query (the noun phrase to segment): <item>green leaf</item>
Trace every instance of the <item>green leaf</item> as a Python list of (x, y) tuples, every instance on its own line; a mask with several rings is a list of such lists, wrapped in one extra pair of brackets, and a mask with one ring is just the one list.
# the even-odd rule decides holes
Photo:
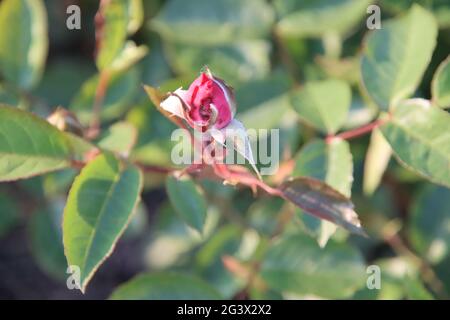
[[(209, 238), (215, 231), (220, 218), (220, 214), (218, 210), (212, 207), (207, 216), (203, 233), (204, 234), (200, 234), (195, 230), (187, 225), (178, 215), (167, 200), (162, 205), (157, 208), (156, 216), (148, 231), (151, 236), (150, 242), (146, 249), (146, 265), (153, 270), (166, 270), (184, 264), (186, 258), (193, 250), (197, 250), (199, 245)], [(165, 254), (161, 255), (162, 251)]]
[(372, 131), (369, 147), (367, 151), (364, 166), (363, 188), (365, 195), (371, 195), (376, 190), (380, 183), (383, 175), (389, 163), (392, 154), (392, 150), (390, 146), (385, 139), (378, 128)]
[(89, 150), (91, 146), (77, 137), (71, 135), (60, 131), (51, 125), (45, 120), (38, 117), (33, 114), (22, 111), (16, 108), (0, 105), (0, 153), (0, 181), (8, 181), (31, 177), (37, 175), (65, 168), (70, 167), (73, 160), (81, 160), (85, 152)]
[(99, 13), (104, 20), (101, 30), (95, 30), (101, 33), (101, 37), (99, 41), (100, 48), (96, 58), (97, 67), (101, 70), (107, 69), (113, 62), (117, 56), (119, 56), (124, 46), (127, 36), (127, 28), (128, 24), (127, 13), (128, 7), (125, 0), (114, 0), (107, 2), (102, 2), (99, 9)]
[(239, 107), (237, 118), (243, 123), (246, 128), (259, 129), (266, 129), (279, 128), (284, 116), (289, 112), (293, 112), (290, 108), (290, 101), (288, 91), (291, 85), (291, 82), (288, 75), (279, 71), (263, 79), (245, 82), (235, 90), (236, 102)]
[(412, 95), (416, 89), (431, 59), (433, 51), (436, 45), (437, 31), (437, 25), (434, 17), (420, 6), (415, 5), (403, 16), (383, 23), (382, 29), (371, 32), (366, 39), (361, 63), (362, 77), (363, 84), (369, 95), (384, 111), (393, 106), (403, 99)]
[(432, 81), (432, 92), (433, 102), (437, 105), (442, 108), (446, 108), (450, 107), (450, 55), (447, 59), (442, 62), (436, 71)]
[(44, 175), (42, 178), (42, 185), (43, 193), (48, 197), (53, 198), (60, 195), (66, 195), (68, 190), (72, 184), (74, 179), (78, 174), (78, 169), (71, 168)]
[(128, 23), (127, 30), (129, 34), (133, 34), (137, 32), (138, 30), (142, 25), (144, 21), (144, 8), (142, 0), (129, 0), (128, 3)]
[(337, 139), (332, 139), (329, 144), (322, 140), (316, 140), (304, 146), (297, 156), (295, 161), (296, 165), (292, 176), (305, 176), (321, 180), (347, 197), (351, 197), (351, 188), (353, 180), (353, 164), (349, 144), (345, 140)]
[(65, 254), (69, 266), (78, 266), (80, 270), (80, 281), (81, 289), (83, 293), (88, 283), (97, 269), (112, 252), (116, 243), (128, 224), (137, 205), (142, 187), (142, 175), (139, 169), (133, 166), (124, 164), (111, 155), (104, 154), (97, 157), (84, 167), (80, 174), (75, 180), (70, 191), (64, 212), (63, 227), (63, 239)]
[(3, 0), (0, 5), (0, 75), (13, 84), (24, 89), (29, 89), (35, 85), (39, 80), (42, 74), (48, 50), (47, 23), (47, 17), (44, 5), (41, 0)]
[[(139, 74), (135, 68), (133, 68), (124, 73), (113, 73), (110, 77), (107, 90), (104, 99), (101, 112), (101, 118), (104, 120), (110, 120), (121, 116), (129, 106), (139, 87)], [(82, 123), (87, 124), (90, 122), (92, 115), (92, 109), (94, 104), (96, 92), (99, 80), (99, 75), (94, 75), (85, 82), (73, 100), (70, 106), (71, 111), (75, 112)]]
[(252, 41), (239, 42), (210, 47), (205, 47), (188, 44), (174, 44), (166, 45), (166, 50), (169, 62), (174, 69), (179, 73), (185, 75), (196, 75), (203, 66), (208, 65), (214, 72), (218, 76), (232, 83), (237, 82), (243, 82), (254, 79), (260, 79), (269, 74), (270, 70), (270, 43), (263, 40), (250, 40)]
[(404, 282), (404, 288), (406, 295), (409, 300), (433, 300), (433, 296), (432, 295), (424, 285), (420, 279), (421, 278), (414, 278), (410, 276), (406, 276)]
[(112, 294), (110, 299), (117, 300), (165, 300), (169, 299), (174, 300), (210, 300), (221, 299), (220, 295), (204, 281), (194, 276), (172, 273), (149, 273), (145, 274), (141, 274), (124, 284), (118, 287)]
[(217, 0), (213, 1), (205, 0), (192, 0), (188, 2), (183, 0), (172, 0), (167, 2), (158, 15), (151, 22), (152, 27), (162, 35), (163, 39), (168, 41), (188, 44), (209, 45), (215, 45), (233, 42), (240, 40), (245, 40), (261, 38), (267, 36), (270, 32), (270, 28), (274, 19), (274, 14), (270, 6), (264, 0), (249, 0), (245, 1), (233, 0)]
[(419, 4), (431, 11), (436, 18), (440, 28), (444, 29), (450, 27), (450, 8), (447, 0), (389, 0), (382, 0), (380, 3), (382, 8), (385, 9), (388, 14), (400, 14), (404, 12), (410, 8), (414, 4)]
[[(332, 53), (337, 53), (341, 50), (340, 47), (335, 44), (336, 48), (332, 47), (327, 50), (332, 52), (331, 53), (326, 51), (326, 47), (324, 50), (324, 55), (317, 56), (315, 60), (327, 77), (340, 80), (345, 81), (352, 85), (359, 83), (360, 73), (360, 60), (358, 56), (347, 57), (341, 58), (333, 57)], [(332, 49), (338, 51), (333, 52)], [(329, 40), (331, 43), (332, 38)]]
[(343, 36), (358, 24), (366, 14), (366, 10), (371, 1), (367, 0), (305, 0), (301, 1), (291, 0), (276, 0), (274, 4), (280, 19), (276, 27), (277, 32), (284, 36), (295, 37), (319, 37), (331, 33), (336, 33)]
[(341, 126), (345, 123), (351, 102), (351, 90), (347, 83), (337, 80), (324, 80), (326, 81), (311, 82), (306, 84), (303, 89), (293, 93), (291, 102), (294, 108), (302, 119), (309, 123), (316, 128), (328, 134), (333, 134), (339, 130)]
[(434, 182), (450, 187), (450, 136), (448, 133), (450, 126), (450, 114), (439, 108), (430, 104), (429, 101), (420, 99), (411, 99), (400, 104), (393, 110), (391, 118), (387, 123), (380, 127), (384, 136), (391, 146), (396, 157), (403, 166), (416, 172), (422, 176)]
[[(171, 121), (170, 114), (159, 106), (159, 104), (152, 105), (148, 100), (138, 108), (134, 107), (129, 114), (128, 121), (132, 122), (139, 130), (139, 139), (138, 146), (133, 151), (131, 158), (141, 163), (149, 165), (172, 166), (181, 168), (179, 161), (172, 161), (171, 157), (175, 147), (180, 147), (180, 141), (185, 149), (181, 154), (188, 155), (191, 151), (191, 147), (189, 135), (190, 134), (188, 130), (181, 131), (181, 136), (174, 140), (168, 139), (176, 128), (175, 124)], [(162, 99), (164, 95), (157, 89), (145, 85), (144, 88), (152, 102), (156, 103)], [(164, 183), (166, 174), (164, 176), (161, 182)]]
[(137, 46), (133, 41), (127, 41), (125, 44), (123, 49), (110, 66), (108, 66), (108, 71), (119, 72), (125, 72), (144, 57), (146, 56), (149, 50), (145, 45), (141, 45)]
[(282, 238), (269, 249), (263, 262), (261, 270), (262, 277), (268, 284), (272, 288), (280, 291), (293, 293), (301, 295), (314, 295), (326, 298), (345, 298), (349, 296), (365, 284), (366, 274), (363, 260), (358, 251), (345, 244), (331, 241), (324, 249), (320, 249), (314, 240), (304, 235), (297, 234)]
[[(349, 145), (345, 140), (337, 139), (332, 139), (329, 144), (319, 139), (304, 146), (295, 159), (296, 164), (293, 172), (293, 176), (302, 176), (314, 178), (324, 182), (347, 197), (351, 197), (351, 190), (353, 179), (353, 163)], [(325, 246), (328, 240), (336, 232), (336, 227), (327, 221), (323, 220), (320, 222), (321, 226), (318, 240), (321, 247)]]
[(264, 198), (253, 202), (247, 211), (248, 222), (251, 227), (256, 230), (259, 234), (264, 235), (269, 237), (275, 233), (277, 229), (278, 223), (277, 219), (273, 218), (278, 216), (281, 212), (282, 208), (285, 203), (284, 199), (276, 197), (271, 197), (269, 198)]
[(121, 154), (128, 155), (134, 146), (137, 140), (137, 129), (131, 124), (127, 122), (118, 122), (108, 128), (102, 135), (99, 140), (97, 144), (100, 148)]
[(61, 225), (61, 215), (58, 216), (49, 212), (41, 210), (33, 213), (29, 222), (28, 230), (31, 252), (39, 267), (49, 275), (58, 280), (64, 280), (67, 276), (66, 270), (67, 268), (66, 260), (64, 256), (64, 249), (62, 244)]
[(231, 299), (234, 294), (239, 290), (242, 285), (239, 280), (235, 277), (225, 268), (222, 257), (228, 255), (235, 255), (239, 250), (242, 240), (242, 231), (237, 225), (229, 224), (214, 232), (214, 234), (207, 240), (202, 248), (198, 252), (196, 256), (196, 266), (197, 274), (200, 275), (223, 296), (227, 299)]
[(191, 178), (186, 175), (179, 179), (170, 174), (166, 181), (166, 190), (171, 203), (176, 211), (185, 222), (195, 229), (202, 233), (203, 227), (206, 219), (207, 205), (202, 191)]
[(238, 117), (243, 124), (245, 128), (250, 128), (255, 130), (266, 129), (278, 129), (286, 114), (295, 115), (293, 111), (290, 108), (290, 102), (288, 94), (284, 94), (269, 100), (243, 113), (238, 114), (237, 118)]
[(330, 221), (346, 229), (351, 232), (361, 235), (365, 235), (357, 215), (353, 208), (352, 202), (346, 197), (326, 184), (316, 179), (302, 177), (293, 179), (286, 182), (280, 187), (284, 197), (306, 212), (316, 217)]
[(141, 0), (113, 0), (100, 4), (99, 13), (103, 19), (103, 23), (99, 26), (97, 31), (101, 36), (99, 43), (99, 51), (96, 59), (98, 70), (107, 70), (122, 71), (133, 64), (147, 53), (146, 46), (141, 46), (137, 47), (133, 42), (126, 42), (127, 36), (136, 32), (142, 24), (143, 20), (143, 6)]
[(446, 188), (431, 185), (422, 190), (415, 199), (412, 205), (410, 235), (411, 242), (416, 251), (433, 263), (438, 263), (450, 255), (450, 190)]

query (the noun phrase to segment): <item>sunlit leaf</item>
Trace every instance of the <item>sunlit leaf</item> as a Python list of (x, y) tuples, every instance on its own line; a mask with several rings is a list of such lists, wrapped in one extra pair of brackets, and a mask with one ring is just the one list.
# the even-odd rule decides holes
[(112, 64), (115, 58), (121, 53), (127, 37), (127, 32), (128, 20), (127, 14), (128, 6), (125, 0), (113, 0), (101, 2), (98, 14), (100, 14), (103, 20), (99, 31), (98, 26), (96, 32), (101, 34), (98, 40), (99, 50), (97, 53), (96, 62), (99, 69), (101, 70), (105, 69)]
[(432, 85), (432, 90), (433, 102), (439, 106), (439, 107), (446, 108), (450, 107), (450, 55), (446, 60), (441, 63), (436, 72), (433, 78)]
[(303, 88), (293, 93), (291, 101), (294, 108), (301, 118), (313, 126), (322, 131), (329, 134), (335, 134), (345, 122), (351, 102), (351, 91), (349, 85), (344, 82), (336, 80), (326, 80), (324, 81), (307, 83)]
[(97, 157), (84, 167), (80, 174), (75, 180), (70, 191), (64, 212), (63, 227), (63, 239), (65, 255), (69, 266), (78, 266), (80, 270), (80, 279), (81, 291), (85, 290), (88, 283), (98, 268), (112, 252), (117, 241), (130, 221), (135, 208), (138, 202), (142, 186), (142, 175), (136, 167), (121, 162), (111, 155), (104, 154)]
[(129, 0), (128, 3), (128, 23), (127, 30), (129, 34), (134, 34), (142, 25), (144, 21), (144, 11), (143, 0)]
[(128, 155), (131, 150), (134, 146), (137, 140), (137, 131), (135, 127), (129, 123), (125, 122), (118, 122), (113, 125), (106, 130), (102, 135), (99, 140), (97, 144), (100, 148), (121, 154)]
[(137, 31), (143, 23), (143, 8), (141, 0), (112, 0), (101, 3), (98, 13), (101, 21), (97, 26), (98, 46), (99, 46), (96, 60), (99, 70), (106, 70), (122, 71), (133, 64), (145, 55), (147, 51), (144, 45), (138, 47), (132, 42), (127, 42), (127, 37)]
[(3, 0), (0, 5), (0, 75), (13, 84), (24, 89), (29, 89), (35, 85), (39, 80), (43, 71), (47, 55), (48, 47), (47, 22), (47, 17), (45, 7), (43, 1), (39, 0)]
[(395, 155), (402, 165), (416, 172), (422, 176), (430, 180), (443, 185), (450, 186), (450, 137), (449, 133), (450, 123), (450, 114), (439, 108), (430, 104), (429, 101), (420, 99), (413, 99), (401, 103), (394, 109), (390, 118), (381, 128), (382, 133), (391, 146)]
[(125, 45), (119, 55), (115, 59), (113, 63), (107, 69), (116, 72), (122, 72), (126, 71), (140, 60), (145, 56), (146, 56), (149, 50), (145, 45), (141, 45), (137, 46), (133, 41), (126, 41)]
[(383, 28), (373, 31), (367, 36), (363, 52), (361, 66), (363, 83), (369, 95), (377, 104), (381, 108), (385, 110), (412, 95), (419, 84), (425, 70), (429, 63), (436, 44), (437, 32), (437, 25), (433, 16), (427, 11), (418, 5), (414, 5), (405, 15), (383, 23)]
[(0, 181), (7, 181), (25, 178), (65, 168), (70, 167), (73, 160), (81, 160), (86, 152), (91, 148), (89, 144), (74, 136), (60, 131), (51, 125), (45, 120), (38, 117), (33, 114), (22, 111), (16, 108), (0, 105)]
[(363, 189), (365, 194), (370, 195), (376, 190), (380, 183), (383, 175), (387, 167), (392, 154), (392, 150), (390, 146), (386, 141), (378, 128), (372, 131), (370, 143), (367, 152), (365, 160), (364, 166)]

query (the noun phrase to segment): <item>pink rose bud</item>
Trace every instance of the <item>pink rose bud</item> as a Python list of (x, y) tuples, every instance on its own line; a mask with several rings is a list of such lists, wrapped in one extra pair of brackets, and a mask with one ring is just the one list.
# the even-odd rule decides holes
[(232, 89), (225, 84), (222, 80), (215, 77), (208, 70), (204, 72), (190, 85), (189, 89), (185, 95), (185, 102), (190, 108), (188, 112), (186, 113), (187, 119), (191, 126), (210, 127), (214, 127), (220, 129), (228, 125), (233, 118), (236, 110), (234, 95)]
[(188, 90), (178, 89), (167, 97), (160, 105), (162, 108), (172, 114), (184, 119), (194, 128), (204, 131), (210, 128), (221, 129), (227, 126), (233, 120), (236, 110), (236, 105), (234, 95), (232, 88), (226, 85), (224, 81), (213, 76), (208, 68), (197, 79), (193, 81)]

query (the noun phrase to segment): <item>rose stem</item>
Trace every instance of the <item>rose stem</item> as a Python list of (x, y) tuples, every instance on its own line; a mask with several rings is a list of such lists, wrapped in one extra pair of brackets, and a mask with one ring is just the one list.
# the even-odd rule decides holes
[(368, 124), (352, 130), (345, 131), (336, 135), (331, 135), (326, 138), (326, 142), (329, 143), (334, 139), (339, 138), (345, 140), (347, 140), (362, 136), (372, 131), (383, 124), (386, 123), (386, 119), (379, 119), (375, 121)]

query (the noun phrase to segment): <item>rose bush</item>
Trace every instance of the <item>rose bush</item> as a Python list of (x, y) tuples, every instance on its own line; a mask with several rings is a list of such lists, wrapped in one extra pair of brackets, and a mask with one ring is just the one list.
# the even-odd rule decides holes
[[(67, 30), (61, 18), (67, 11), (64, 3), (38, 0), (4, 0), (0, 2), (0, 250), (1, 257), (0, 297), (23, 297), (19, 287), (35, 297), (60, 297), (61, 292), (76, 298), (81, 290), (88, 297), (122, 299), (211, 299), (370, 298), (415, 299), (448, 298), (450, 290), (449, 268), (450, 175), (449, 104), (450, 88), (448, 4), (431, 2), (422, 6), (412, 1), (378, 1), (382, 12), (381, 29), (367, 30), (367, 9), (371, 1), (351, 0), (308, 2), (288, 0), (191, 0), (144, 1), (102, 0), (99, 6), (81, 0), (82, 31)], [(187, 138), (188, 152), (203, 148), (199, 163), (176, 164), (171, 157), (178, 147), (174, 131)], [(20, 263), (27, 265), (27, 276), (43, 287), (28, 289)], [(234, 151), (246, 160), (242, 163), (228, 163), (223, 160)], [(263, 169), (270, 164), (278, 169), (270, 175), (263, 175)], [(381, 288), (377, 288), (377, 267), (382, 274)], [(253, 137), (247, 133), (251, 130), (266, 133)], [(264, 159), (264, 151), (277, 157)], [(95, 68), (90, 55), (95, 52)]]

